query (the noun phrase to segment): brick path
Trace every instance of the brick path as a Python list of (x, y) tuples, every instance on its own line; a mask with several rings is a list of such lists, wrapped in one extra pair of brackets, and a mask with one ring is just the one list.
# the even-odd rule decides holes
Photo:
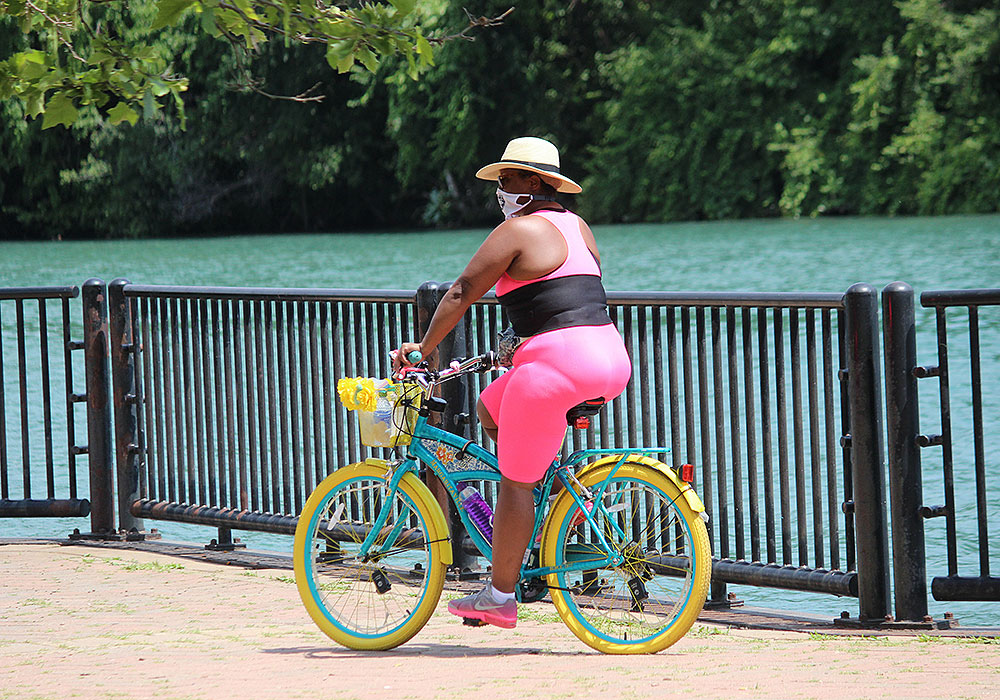
[(0, 544), (0, 699), (129, 698), (442, 698), (670, 698), (1000, 698), (1000, 645), (997, 640), (916, 634), (872, 637), (823, 635), (814, 628), (746, 629), (730, 627), (709, 615), (675, 646), (653, 657), (602, 656), (579, 643), (560, 622), (548, 602), (525, 606), (516, 631), (464, 627), (441, 606), (425, 629), (404, 646), (390, 652), (360, 653), (338, 647), (313, 627), (299, 601), (290, 573), (278, 557), (258, 557), (253, 565), (275, 568), (251, 569), (213, 564), (204, 553), (180, 557), (164, 546), (157, 551), (35, 543)]

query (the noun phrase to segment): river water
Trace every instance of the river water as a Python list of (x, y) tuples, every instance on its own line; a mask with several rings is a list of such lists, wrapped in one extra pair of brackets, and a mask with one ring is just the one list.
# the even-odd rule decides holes
[[(929, 289), (1000, 288), (1000, 215), (922, 218), (835, 218), (808, 220), (766, 220), (595, 227), (608, 290), (842, 292), (855, 282), (868, 282), (880, 289), (891, 281), (905, 280), (919, 293)], [(109, 281), (120, 276), (137, 283), (237, 286), (414, 289), (426, 280), (453, 280), (483, 239), (487, 230), (212, 237), (188, 239), (0, 243), (0, 287), (81, 284), (92, 276)], [(980, 315), (987, 456), (993, 575), (1000, 571), (1000, 334), (1000, 309), (984, 309)], [(731, 586), (748, 604), (836, 616), (842, 609), (857, 615), (856, 601), (802, 593)], [(970, 414), (962, 361), (952, 356), (955, 465), (972, 465), (971, 431), (958, 420)], [(84, 520), (0, 520), (0, 536), (63, 536), (74, 527), (87, 528)], [(940, 603), (930, 600), (931, 615), (953, 611), (962, 623), (1000, 625), (1000, 603)], [(943, 518), (927, 523), (928, 572), (930, 576), (946, 574)], [(918, 362), (927, 365), (937, 364), (933, 314), (918, 307)], [(146, 525), (159, 528), (166, 539), (204, 543), (214, 530), (159, 521)], [(938, 432), (940, 423), (932, 379), (921, 385), (921, 424), (923, 432)], [(940, 460), (937, 453), (924, 456), (925, 503), (941, 503)], [(237, 533), (253, 548), (290, 548), (286, 539), (258, 533)], [(963, 539), (959, 571), (970, 576), (978, 571), (974, 540)], [(7, 439), (12, 468), (17, 461), (18, 415), (7, 406)], [(4, 357), (14, 358), (13, 314), (6, 311), (2, 317)], [(975, 504), (974, 484), (971, 478), (957, 477), (958, 501)], [(16, 376), (6, 375), (7, 395), (17, 394)], [(74, 326), (79, 324), (79, 299), (71, 303)], [(962, 326), (957, 324), (951, 337), (958, 339)], [(78, 435), (85, 429), (77, 418)]]

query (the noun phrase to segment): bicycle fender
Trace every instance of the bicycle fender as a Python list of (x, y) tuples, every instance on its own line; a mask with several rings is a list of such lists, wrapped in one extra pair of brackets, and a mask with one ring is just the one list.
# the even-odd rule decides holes
[[(700, 513), (706, 510), (704, 505), (697, 493), (690, 484), (683, 481), (678, 477), (674, 469), (660, 461), (644, 455), (631, 454), (626, 457), (627, 461), (643, 464), (664, 474), (678, 489), (690, 508), (696, 513)], [(621, 459), (621, 455), (602, 458), (585, 466), (579, 476), (592, 470), (618, 463)]]
[[(453, 561), (453, 553), (450, 540), (449, 529), (440, 505), (427, 486), (414, 473), (407, 473), (402, 477), (401, 482), (406, 482), (419, 502), (415, 505), (429, 518), (428, 528), (433, 539), (440, 540), (442, 560), (446, 565), (451, 565)], [(365, 464), (385, 470), (387, 482), (391, 477), (392, 472), (386, 460), (374, 458), (366, 458)]]

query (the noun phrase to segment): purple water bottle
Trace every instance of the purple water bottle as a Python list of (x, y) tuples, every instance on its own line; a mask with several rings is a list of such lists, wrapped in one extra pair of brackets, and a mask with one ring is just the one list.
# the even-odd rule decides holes
[(492, 534), (493, 510), (473, 485), (464, 485), (459, 494), (459, 504), (465, 509), (473, 523), (488, 542), (492, 542)]

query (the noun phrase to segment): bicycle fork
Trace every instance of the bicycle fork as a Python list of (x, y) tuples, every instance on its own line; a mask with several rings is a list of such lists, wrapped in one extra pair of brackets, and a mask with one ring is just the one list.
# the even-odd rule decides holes
[(400, 482), (409, 469), (401, 468), (390, 469), (391, 476), (385, 485), (381, 487), (383, 503), (369, 532), (359, 547), (358, 557), (361, 564), (372, 564), (371, 579), (379, 595), (389, 592), (392, 584), (377, 562), (391, 553), (406, 524), (405, 518), (398, 518), (377, 549), (375, 545), (391, 514)]

